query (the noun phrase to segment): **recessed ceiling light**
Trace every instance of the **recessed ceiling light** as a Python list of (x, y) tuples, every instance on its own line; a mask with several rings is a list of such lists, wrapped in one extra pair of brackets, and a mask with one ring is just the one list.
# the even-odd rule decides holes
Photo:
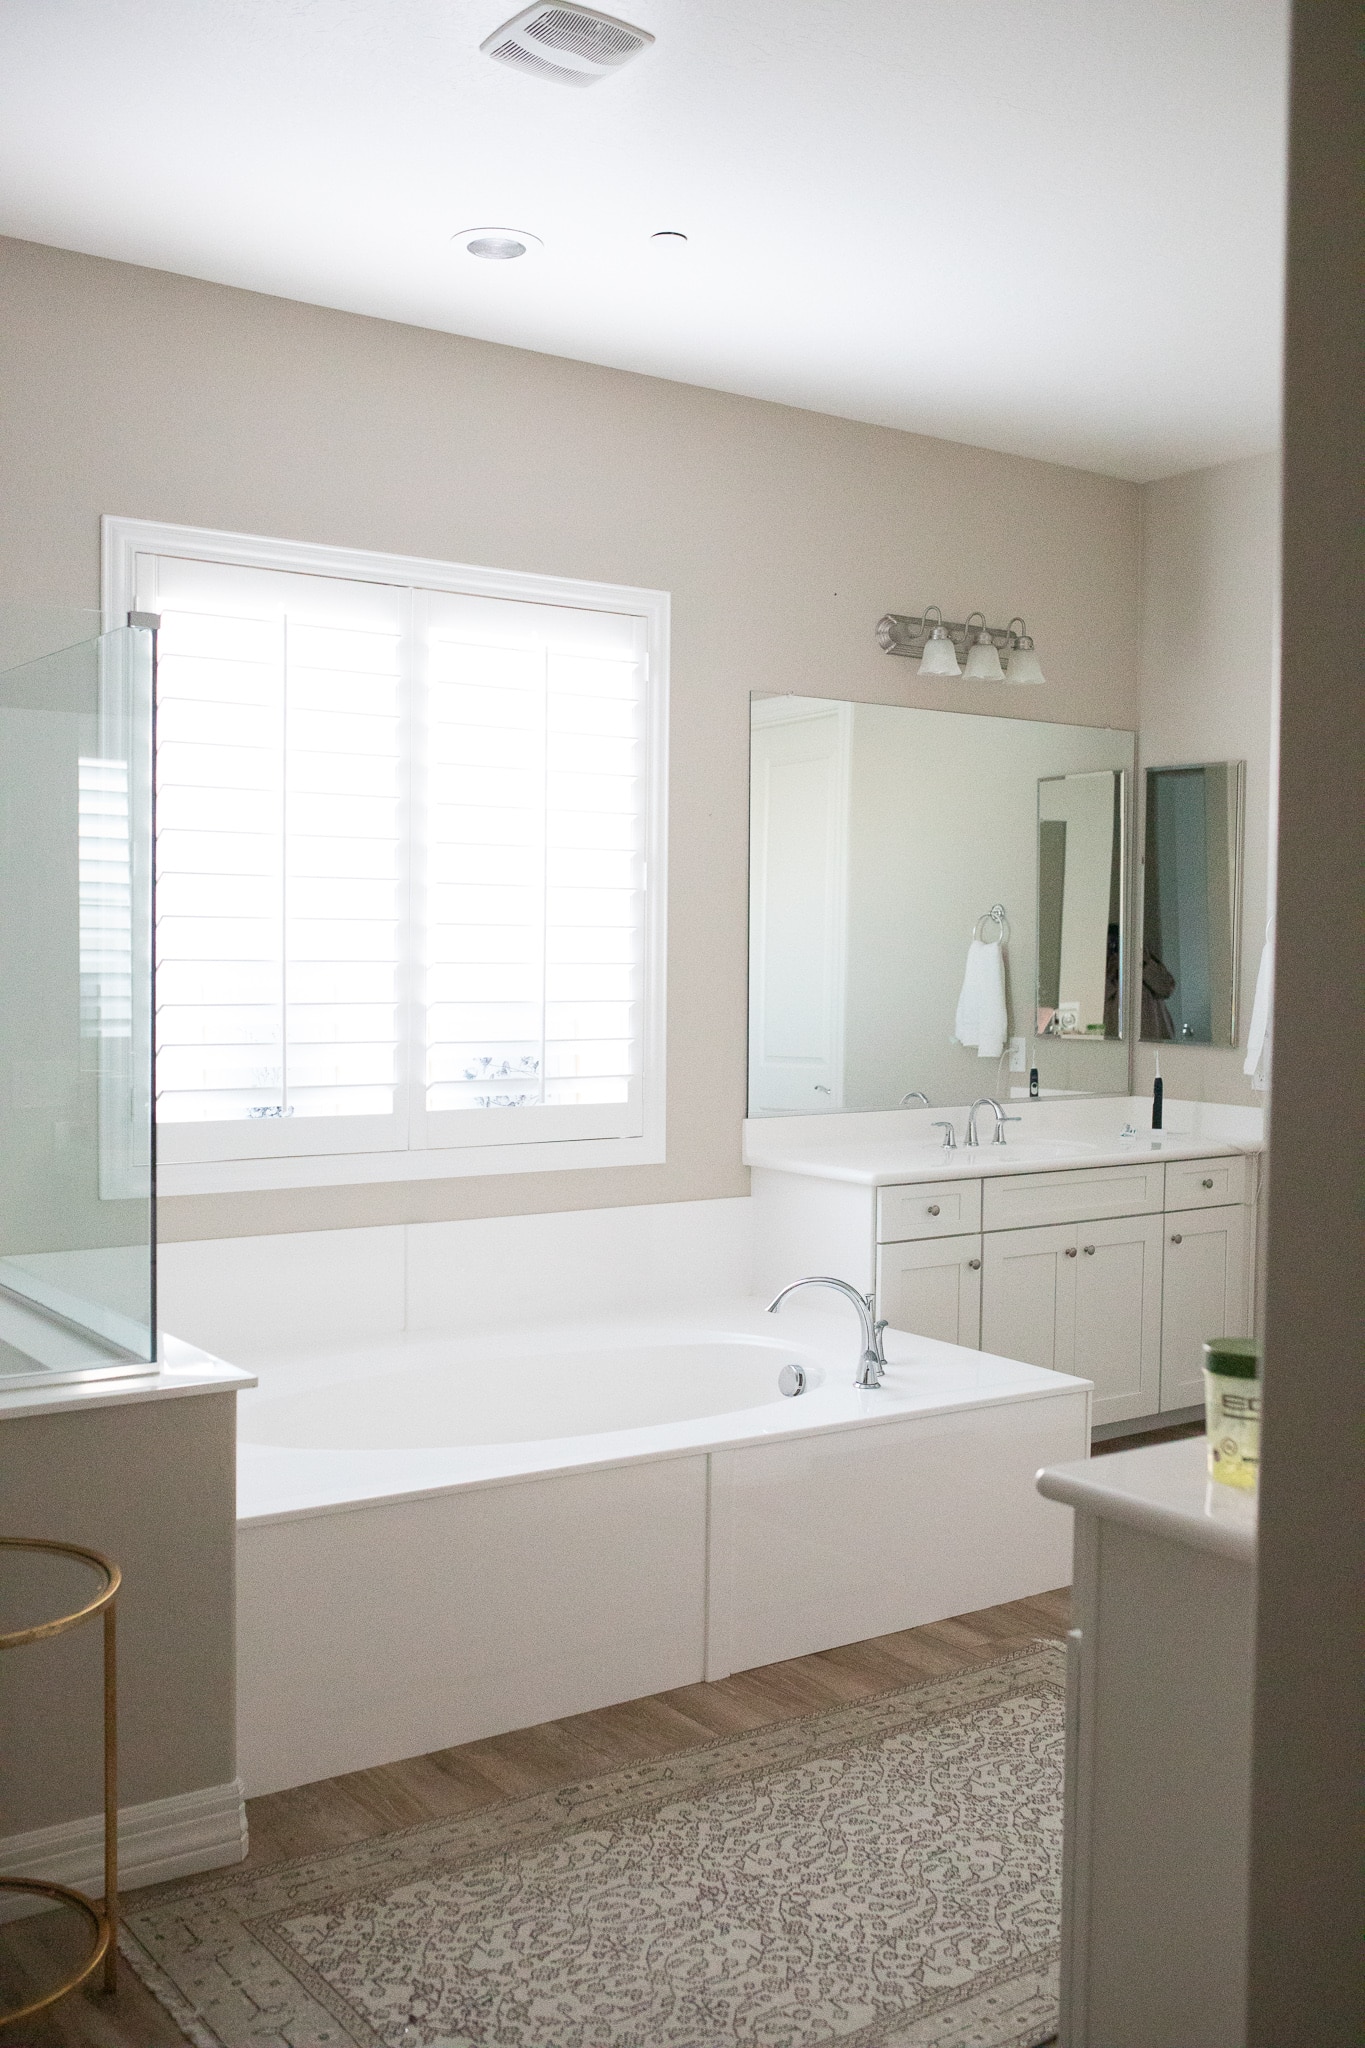
[(452, 238), (454, 244), (469, 255), (490, 261), (505, 262), (538, 252), (543, 246), (540, 238), (526, 231), (500, 227), (484, 226), (461, 231)]

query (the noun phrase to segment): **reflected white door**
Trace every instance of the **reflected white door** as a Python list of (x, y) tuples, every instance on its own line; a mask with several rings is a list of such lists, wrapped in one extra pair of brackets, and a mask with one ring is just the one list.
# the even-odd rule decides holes
[(750, 1113), (830, 1109), (842, 1105), (846, 911), (846, 834), (851, 706), (833, 704), (794, 718), (789, 706), (775, 699), (772, 722), (764, 722), (762, 701), (756, 704), (752, 737), (752, 850), (750, 952)]

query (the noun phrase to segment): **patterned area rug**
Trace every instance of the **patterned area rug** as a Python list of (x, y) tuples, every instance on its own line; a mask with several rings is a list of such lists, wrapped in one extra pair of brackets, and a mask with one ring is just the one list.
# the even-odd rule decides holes
[(126, 1914), (125, 1956), (199, 2048), (695, 2048), (1037, 2048), (1056, 2028), (1064, 1664), (1060, 1645), (1040, 1644), (975, 1671), (723, 1740), (669, 1758), (288, 1864), (183, 1881)]

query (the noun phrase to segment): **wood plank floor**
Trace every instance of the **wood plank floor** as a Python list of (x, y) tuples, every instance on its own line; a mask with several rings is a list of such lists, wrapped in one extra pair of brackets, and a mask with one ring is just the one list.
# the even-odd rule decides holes
[[(250, 1867), (313, 1854), (428, 1820), (474, 1810), (502, 1798), (546, 1790), (628, 1764), (680, 1752), (721, 1736), (808, 1714), (914, 1682), (968, 1670), (1039, 1637), (1061, 1638), (1067, 1627), (1069, 1592), (1060, 1591), (672, 1691), (250, 1801)], [(178, 2048), (183, 2035), (125, 1967), (117, 1995), (78, 1991), (35, 2021), (0, 2029), (0, 2048)], [(21, 1984), (52, 1981), (56, 1915), (44, 1915), (0, 1930), (0, 1994), (11, 2005)]]

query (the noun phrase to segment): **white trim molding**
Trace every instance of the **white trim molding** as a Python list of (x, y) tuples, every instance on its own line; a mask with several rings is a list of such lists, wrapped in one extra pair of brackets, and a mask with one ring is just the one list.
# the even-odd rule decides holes
[[(247, 1853), (248, 1834), (243, 1781), (230, 1781), (119, 1810), (119, 1893), (243, 1861)], [(103, 1887), (103, 1819), (99, 1813), (0, 1839), (0, 1868), (6, 1876), (49, 1879), (101, 1895)], [(0, 1921), (47, 1909), (45, 1900), (15, 1897), (0, 1907)]]

